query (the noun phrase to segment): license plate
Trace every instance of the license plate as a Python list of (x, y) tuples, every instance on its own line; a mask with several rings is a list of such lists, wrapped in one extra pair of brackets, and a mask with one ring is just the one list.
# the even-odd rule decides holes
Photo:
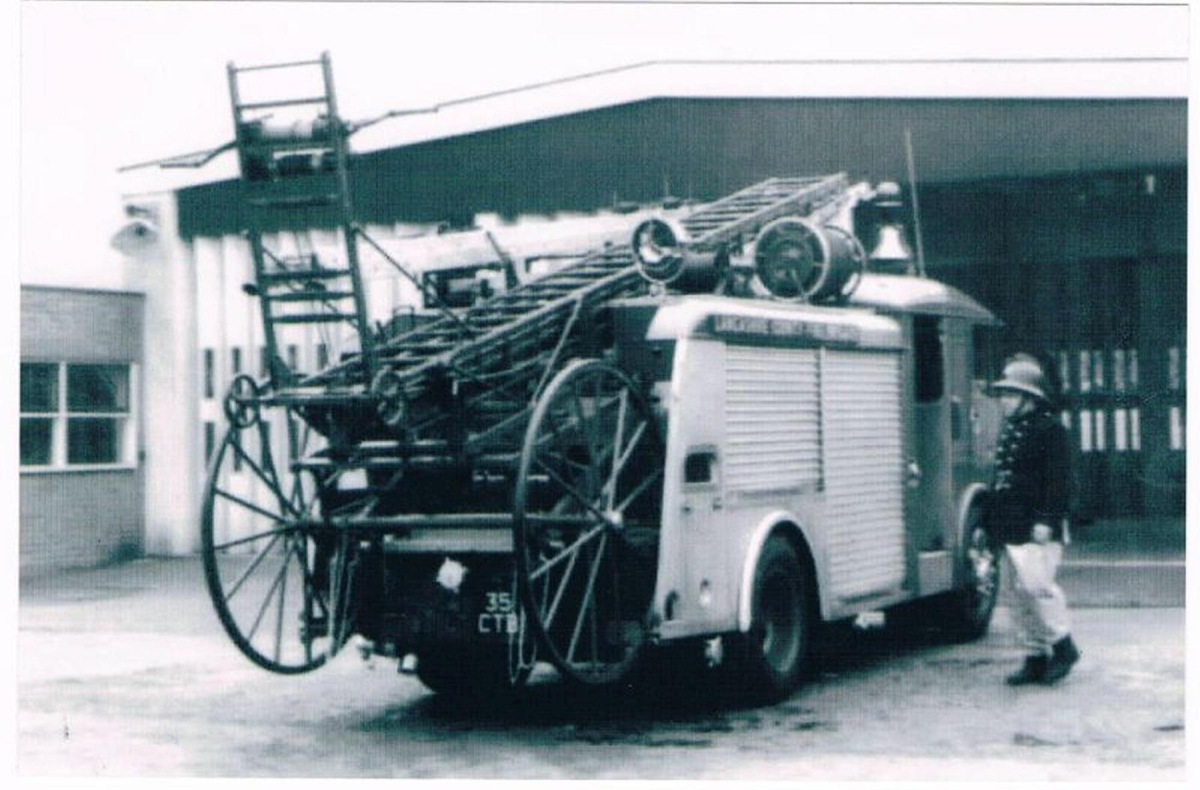
[(489, 591), (484, 594), (483, 605), (483, 610), (477, 617), (477, 629), (480, 634), (516, 634), (519, 629), (519, 619), (516, 609), (515, 597), (511, 591)]

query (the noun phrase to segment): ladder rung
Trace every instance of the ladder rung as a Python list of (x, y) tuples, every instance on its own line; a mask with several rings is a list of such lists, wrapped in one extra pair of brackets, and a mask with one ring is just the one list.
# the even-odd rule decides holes
[(475, 315), (484, 315), (497, 312), (504, 312), (508, 313), (534, 310), (549, 303), (549, 299), (535, 300), (507, 301), (503, 302), (480, 309)]
[(314, 152), (329, 153), (335, 151), (335, 141), (330, 137), (304, 138), (287, 138), (247, 141), (242, 148), (247, 152), (261, 156), (274, 153), (289, 152)]
[(314, 96), (308, 97), (274, 100), (255, 102), (238, 105), (238, 110), (255, 110), (291, 106), (297, 106), (320, 103), (324, 103), (328, 100), (326, 96)]
[(262, 281), (267, 284), (281, 282), (291, 282), (299, 280), (319, 280), (334, 279), (350, 275), (350, 269), (298, 269), (288, 271), (266, 272), (261, 275)]
[(292, 324), (315, 323), (327, 323), (341, 321), (351, 321), (356, 319), (356, 315), (348, 313), (339, 313), (330, 312), (328, 313), (294, 314), (290, 315), (272, 316), (271, 320), (273, 323)]
[(311, 60), (276, 63), (260, 64), (243, 67), (233, 67), (233, 72), (238, 73), (289, 68), (323, 64), (321, 59)]
[(336, 193), (319, 195), (301, 195), (273, 198), (250, 198), (247, 202), (253, 206), (263, 208), (300, 208), (326, 206), (336, 203), (340, 196)]
[(508, 315), (527, 312), (549, 303), (549, 301), (535, 301), (533, 302), (505, 302), (480, 308), (479, 312), (471, 317), (486, 315), (503, 314)]
[(421, 353), (436, 352), (446, 350), (453, 348), (456, 344), (452, 342), (448, 343), (436, 342), (430, 342), (426, 343), (406, 343), (398, 348), (394, 349), (394, 353), (398, 355), (408, 352), (413, 353)]
[(322, 289), (312, 289), (314, 290), (292, 291), (266, 294), (267, 299), (284, 302), (334, 300), (345, 299), (353, 297), (355, 293), (347, 291), (330, 291)]
[(398, 468), (405, 465), (404, 458), (373, 457), (354, 460), (341, 459), (311, 458), (294, 461), (291, 465), (292, 470), (309, 470), (344, 469), (387, 469)]
[(358, 391), (341, 391), (325, 389), (299, 389), (294, 388), (281, 390), (262, 399), (262, 403), (266, 405), (326, 405), (337, 406), (367, 403), (373, 403), (378, 400), (369, 394)]

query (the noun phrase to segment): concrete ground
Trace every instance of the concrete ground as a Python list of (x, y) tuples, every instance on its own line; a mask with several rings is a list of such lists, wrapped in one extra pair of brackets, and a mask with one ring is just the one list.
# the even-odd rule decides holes
[[(251, 666), (224, 637), (207, 600), (198, 559), (149, 560), (28, 580), (22, 585), (18, 641), (18, 767), (23, 776), (347, 776), (525, 778), (976, 779), (1183, 780), (1185, 762), (1183, 573), (1179, 559), (1134, 558), (1140, 565), (1106, 565), (1087, 559), (1063, 569), (1062, 581), (1075, 607), (1075, 633), (1085, 657), (1060, 687), (1011, 689), (1001, 679), (1020, 660), (1006, 609), (998, 609), (990, 634), (971, 645), (947, 645), (904, 638), (885, 630), (861, 632), (827, 645), (810, 681), (783, 704), (758, 708), (739, 707), (704, 682), (677, 689), (612, 690), (599, 695), (574, 691), (542, 672), (520, 704), (482, 710), (461, 708), (431, 695), (413, 678), (395, 674), (395, 661), (364, 663), (350, 650), (316, 674), (278, 677)], [(1115, 609), (1113, 589), (1126, 605)]]

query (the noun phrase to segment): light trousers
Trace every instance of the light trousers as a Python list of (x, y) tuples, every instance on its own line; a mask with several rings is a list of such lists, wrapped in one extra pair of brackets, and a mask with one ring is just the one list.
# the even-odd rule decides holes
[(1013, 603), (1013, 618), (1019, 640), (1029, 655), (1051, 655), (1052, 645), (1070, 634), (1070, 620), (1064, 593), (1054, 580), (1062, 557), (1063, 545), (1056, 542), (1041, 544), (1031, 542), (1023, 544), (1006, 546), (1005, 557), (1007, 588)]

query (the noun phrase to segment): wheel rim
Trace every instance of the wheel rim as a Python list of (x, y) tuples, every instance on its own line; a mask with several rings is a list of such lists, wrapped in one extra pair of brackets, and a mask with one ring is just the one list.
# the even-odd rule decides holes
[(568, 678), (588, 684), (617, 681), (631, 670), (646, 639), (645, 624), (656, 578), (664, 451), (653, 413), (625, 375), (598, 360), (571, 364), (555, 377), (538, 403), (528, 427), (514, 497), (514, 534), (518, 584), (526, 620), (547, 658)]
[(989, 537), (982, 524), (982, 515), (978, 508), (973, 508), (970, 513), (967, 528), (969, 538), (966, 550), (967, 566), (969, 577), (968, 598), (972, 619), (977, 622), (982, 622), (989, 617), (997, 597), (999, 582), (999, 565)]
[[(262, 419), (250, 431), (231, 426), (212, 461), (201, 512), (202, 553), (209, 596), (223, 628), (240, 651), (254, 663), (273, 672), (290, 674), (314, 670), (335, 654), (349, 636), (353, 615), (351, 595), (355, 557), (349, 534), (313, 525), (322, 521), (317, 485), (329, 485), (333, 480), (317, 481), (311, 473), (282, 474), (273, 454), (270, 428), (273, 421)], [(309, 426), (298, 427), (291, 414), (279, 416), (287, 420), (289, 453), (303, 458), (315, 438)]]

